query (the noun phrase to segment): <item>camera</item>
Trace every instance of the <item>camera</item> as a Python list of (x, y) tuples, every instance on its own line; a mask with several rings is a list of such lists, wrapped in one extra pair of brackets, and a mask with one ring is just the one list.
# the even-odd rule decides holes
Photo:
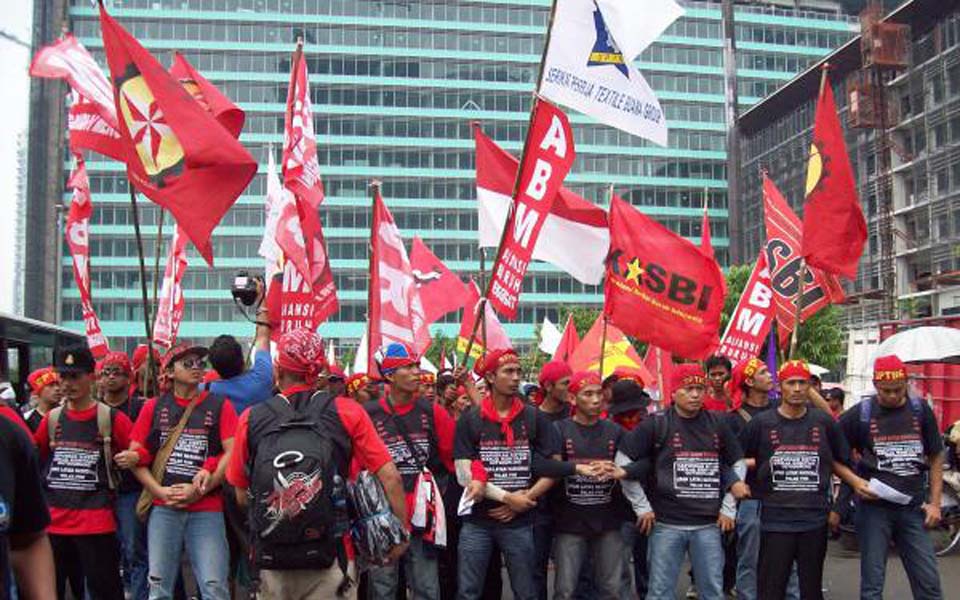
[(257, 303), (264, 285), (264, 279), (260, 276), (250, 276), (246, 270), (237, 271), (231, 290), (231, 294), (235, 300), (244, 306), (252, 306)]

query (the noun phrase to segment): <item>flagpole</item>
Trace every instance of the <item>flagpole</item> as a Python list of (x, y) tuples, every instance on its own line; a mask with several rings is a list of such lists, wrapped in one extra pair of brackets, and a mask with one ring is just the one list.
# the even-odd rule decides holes
[[(481, 297), (477, 307), (477, 314), (466, 348), (462, 364), (466, 365), (469, 359), (480, 324), (480, 314), (485, 324), (486, 295)], [(480, 268), (479, 273), (480, 285), (482, 289), (486, 289), (485, 256), (486, 258), (485, 248), (479, 248), (480, 258), (479, 264)], [(484, 353), (486, 350), (486, 337), (484, 332), (482, 340), (484, 344)], [(469, 309), (464, 307), (465, 311)]]
[[(552, 28), (556, 11), (557, 0), (552, 0), (545, 42), (541, 56), (539, 66), (537, 83), (532, 98), (528, 122), (528, 128), (524, 143), (519, 160), (511, 198), (511, 204), (501, 234), (495, 259), (495, 264), (499, 261), (501, 250), (508, 233), (508, 226), (514, 214), (524, 162), (531, 142), (530, 131), (535, 118), (539, 95), (544, 75), (544, 67), (549, 48), (552, 35)], [(485, 300), (488, 296), (493, 277), (484, 287), (484, 292), (481, 297)]]
[(601, 316), (603, 320), (602, 325), (602, 331), (600, 351), (600, 357), (599, 366), (601, 381), (604, 377), (604, 373), (605, 351), (607, 335), (607, 329), (608, 319), (605, 313)]
[(657, 381), (659, 396), (661, 407), (665, 405), (665, 395), (663, 375), (663, 370), (664, 372), (662, 351), (659, 346), (655, 346), (655, 350), (656, 362), (658, 371), (657, 376)]
[(157, 311), (159, 311), (158, 296), (158, 291), (160, 275), (159, 270), (161, 250), (163, 239), (163, 230), (165, 218), (165, 210), (159, 206), (159, 212), (155, 252), (153, 290), (153, 303)]
[[(369, 256), (368, 273), (372, 275), (374, 272), (374, 241), (376, 233), (374, 226), (376, 219), (376, 199), (382, 182), (373, 179), (369, 185), (371, 192), (371, 230), (369, 244)], [(367, 368), (368, 372), (372, 363), (375, 350), (373, 350), (372, 327), (372, 322), (369, 307), (373, 305), (374, 299), (374, 291), (372, 277), (368, 284), (367, 343)], [(372, 376), (372, 372), (367, 374)]]
[(138, 212), (136, 191), (132, 182), (128, 177), (128, 182), (131, 205), (132, 219), (138, 251), (140, 278), (145, 330), (148, 350), (147, 355), (147, 369), (144, 380), (145, 389), (152, 383), (155, 372), (155, 368), (153, 352), (153, 335), (150, 316), (150, 311), (146, 279), (146, 272), (143, 243)]

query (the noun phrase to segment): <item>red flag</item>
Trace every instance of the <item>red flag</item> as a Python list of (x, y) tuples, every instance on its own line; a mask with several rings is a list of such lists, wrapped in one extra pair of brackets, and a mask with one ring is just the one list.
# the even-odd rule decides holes
[(567, 361), (573, 371), (590, 371), (599, 372), (600, 366), (601, 346), (603, 345), (603, 377), (609, 376), (616, 368), (627, 367), (636, 370), (647, 386), (652, 382), (652, 377), (644, 365), (638, 353), (624, 333), (615, 326), (608, 322), (606, 326), (606, 343), (602, 344), (603, 334), (603, 316), (600, 315)]
[(94, 356), (98, 358), (109, 352), (108, 342), (102, 332), (97, 315), (92, 304), (89, 282), (89, 220), (93, 210), (87, 173), (82, 155), (75, 155), (77, 165), (68, 182), (68, 187), (73, 188), (74, 192), (67, 217), (65, 231), (66, 241), (72, 256), (74, 278), (79, 292), (88, 345)]
[(719, 344), (719, 323), (725, 295), (725, 280), (719, 266), (710, 254), (635, 209), (614, 194), (610, 214), (611, 250), (608, 259), (604, 309), (611, 322), (617, 324), (627, 333), (683, 357), (694, 359), (706, 358)]
[(111, 84), (87, 49), (69, 32), (56, 42), (41, 49), (35, 56), (30, 67), (30, 76), (44, 78), (65, 79), (70, 87), (70, 107), (68, 115), (68, 127), (70, 134), (70, 147), (75, 155), (83, 149), (88, 149), (121, 161), (125, 161), (126, 155), (121, 140)]
[(161, 292), (158, 299), (157, 313), (154, 328), (154, 342), (162, 347), (169, 348), (175, 343), (183, 316), (185, 304), (182, 285), (182, 279), (188, 265), (186, 250), (186, 238), (181, 227), (177, 226), (173, 237), (170, 243), (170, 248), (167, 258)]
[(370, 332), (368, 340), (368, 373), (377, 373), (372, 357), (374, 353), (382, 347), (391, 343), (403, 343), (410, 347), (419, 355), (427, 349), (431, 340), (409, 259), (399, 231), (391, 214), (384, 204), (378, 186), (374, 192), (374, 210), (371, 240), (369, 311)]
[(648, 345), (646, 354), (644, 358), (644, 365), (651, 374), (653, 380), (649, 386), (658, 390), (660, 399), (665, 405), (669, 405), (671, 398), (670, 394), (663, 391), (668, 386), (672, 376), (673, 366), (672, 354), (653, 345)]
[(275, 275), (268, 288), (267, 303), (273, 328), (271, 338), (276, 341), (282, 334), (298, 329), (308, 329), (313, 332), (338, 309), (338, 303), (332, 278), (332, 274), (328, 272), (321, 281), (320, 285), (310, 286), (291, 261), (285, 261), (281, 272)]
[(511, 319), (516, 318), (523, 280), (541, 229), (553, 205), (557, 193), (575, 158), (573, 135), (566, 115), (551, 103), (537, 99), (526, 143), (526, 156), (520, 172), (519, 183), (507, 221), (506, 228), (493, 269), (488, 298), (494, 309)]
[(735, 365), (747, 359), (758, 356), (775, 319), (776, 311), (773, 292), (771, 288), (770, 272), (767, 266), (765, 253), (760, 251), (750, 277), (731, 316), (717, 353), (728, 357)]
[(300, 200), (304, 201), (315, 210), (321, 205), (324, 199), (324, 191), (317, 156), (316, 140), (313, 127), (308, 76), (306, 62), (303, 58), (302, 48), (298, 46), (293, 57), (285, 117), (284, 146), (282, 158), (282, 170), (284, 186), (292, 191)]
[(485, 304), (486, 348), (484, 346), (483, 326), (476, 327), (476, 334), (471, 345), (470, 339), (473, 332), (481, 299), (480, 290), (472, 278), (467, 288), (466, 300), (463, 305), (464, 311), (460, 329), (457, 340), (456, 352), (463, 355), (467, 350), (467, 346), (471, 347), (470, 355), (465, 359), (464, 364), (468, 364), (471, 359), (475, 360), (488, 351), (513, 348), (510, 340), (492, 307), (487, 303)]
[(580, 340), (574, 324), (572, 314), (569, 314), (559, 343), (553, 355), (551, 360), (558, 360), (568, 362), (572, 354), (579, 345)]
[(245, 122), (245, 113), (194, 68), (180, 52), (174, 52), (174, 62), (169, 71), (170, 75), (178, 80), (197, 102), (208, 112), (235, 138), (239, 138)]
[(257, 164), (249, 153), (195, 101), (179, 83), (125, 30), (109, 16), (101, 3), (100, 13), (103, 42), (114, 83), (114, 94), (122, 140), (126, 153), (127, 174), (134, 186), (151, 200), (169, 210), (208, 264), (214, 264), (210, 238), (212, 231), (256, 173)]
[[(774, 301), (781, 346), (786, 342), (794, 328), (798, 282), (802, 258), (800, 254), (801, 234), (801, 222), (768, 176), (764, 173), (763, 182), (765, 221), (767, 238), (766, 251), (767, 266), (770, 270), (771, 286), (774, 293)], [(815, 268), (806, 269), (803, 290), (801, 323), (829, 304), (842, 302), (844, 295), (838, 279)]]
[(463, 307), (467, 291), (467, 287), (458, 276), (448, 269), (444, 264), (425, 244), (419, 237), (414, 237), (413, 243), (410, 255), (410, 262), (424, 311), (425, 320), (427, 324), (433, 323), (446, 314)]
[(867, 226), (860, 203), (839, 117), (827, 72), (825, 69), (817, 106), (807, 174), (801, 253), (808, 265), (836, 275), (842, 275), (852, 280), (856, 278), (858, 265), (867, 237)]

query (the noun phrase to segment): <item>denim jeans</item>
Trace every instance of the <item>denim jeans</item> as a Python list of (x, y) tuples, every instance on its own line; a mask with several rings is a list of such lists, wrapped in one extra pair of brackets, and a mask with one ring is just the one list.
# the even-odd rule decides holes
[(856, 515), (856, 524), (861, 556), (861, 571), (860, 596), (862, 600), (882, 600), (888, 548), (891, 538), (894, 542), (911, 586), (913, 597), (918, 600), (938, 600), (943, 597), (936, 559), (931, 541), (923, 526), (924, 514), (919, 507), (898, 507), (878, 502), (859, 502)]
[[(749, 499), (740, 501), (736, 520), (737, 542), (737, 554), (738, 560), (736, 578), (736, 588), (738, 600), (757, 600), (757, 575), (761, 533), (761, 520), (760, 516), (761, 504), (759, 500)], [(794, 565), (787, 587), (786, 600), (800, 600), (798, 576)]]
[[(648, 590), (647, 559), (647, 551), (648, 537), (638, 531), (633, 520), (622, 524), (620, 530), (625, 546), (626, 552), (623, 562), (623, 573), (621, 577), (621, 600), (632, 600), (636, 598), (645, 599)], [(633, 558), (632, 566), (630, 558), (631, 553)]]
[(613, 530), (594, 535), (580, 535), (557, 532), (554, 546), (556, 565), (555, 592), (554, 600), (570, 600), (574, 595), (581, 573), (581, 569), (589, 555), (594, 577), (593, 584), (596, 588), (592, 597), (601, 600), (619, 600), (621, 589), (622, 564), (624, 559), (624, 543), (619, 530)]
[(115, 507), (115, 516), (117, 524), (117, 534), (120, 544), (124, 574), (124, 582), (130, 594), (131, 600), (147, 600), (148, 596), (147, 577), (148, 570), (147, 553), (147, 539), (146, 526), (137, 518), (136, 507), (140, 492), (126, 492), (117, 496)]
[(464, 521), (460, 533), (458, 567), (459, 581), (458, 599), (463, 600), (477, 600), (482, 597), (486, 573), (491, 554), (498, 548), (503, 553), (509, 576), (511, 587), (515, 600), (537, 600), (537, 590), (531, 575), (535, 567), (533, 532), (533, 524), (512, 526)]
[(547, 574), (554, 538), (553, 525), (554, 521), (552, 513), (541, 507), (536, 507), (533, 513), (533, 528), (535, 563), (535, 567), (532, 575), (539, 600), (547, 600)]
[(204, 600), (228, 600), (229, 551), (226, 539), (224, 521), (222, 512), (191, 512), (160, 506), (153, 506), (148, 525), (149, 569), (149, 600), (168, 600), (173, 597), (173, 591), (180, 569), (182, 548), (185, 548), (200, 591)]
[[(369, 600), (392, 600), (396, 599), (401, 566), (406, 578), (406, 584), (410, 590), (412, 600), (439, 600), (438, 561), (438, 551), (432, 544), (424, 543), (420, 534), (414, 534), (411, 538), (409, 548), (398, 564), (380, 567), (370, 569), (368, 593)], [(404, 590), (403, 597), (407, 596)]]
[(657, 522), (648, 541), (648, 559), (649, 589), (646, 600), (673, 600), (676, 595), (678, 579), (684, 563), (684, 556), (689, 552), (691, 562), (700, 600), (723, 600), (722, 584), (724, 555), (720, 529), (714, 524), (692, 529), (681, 528)]

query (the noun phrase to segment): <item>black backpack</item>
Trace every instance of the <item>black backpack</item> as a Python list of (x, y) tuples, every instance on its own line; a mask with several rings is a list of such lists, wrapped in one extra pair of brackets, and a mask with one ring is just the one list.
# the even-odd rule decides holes
[[(250, 486), (250, 533), (256, 567), (263, 569), (322, 569), (331, 566), (337, 557), (338, 542), (336, 526), (338, 517), (335, 494), (345, 486), (340, 471), (345, 464), (350, 449), (345, 450), (331, 421), (338, 419), (332, 407), (333, 396), (319, 392), (293, 407), (283, 395), (275, 396), (265, 403), (256, 422), (266, 424), (256, 428), (256, 448), (251, 443)], [(251, 435), (255, 429), (254, 410), (251, 414)]]

